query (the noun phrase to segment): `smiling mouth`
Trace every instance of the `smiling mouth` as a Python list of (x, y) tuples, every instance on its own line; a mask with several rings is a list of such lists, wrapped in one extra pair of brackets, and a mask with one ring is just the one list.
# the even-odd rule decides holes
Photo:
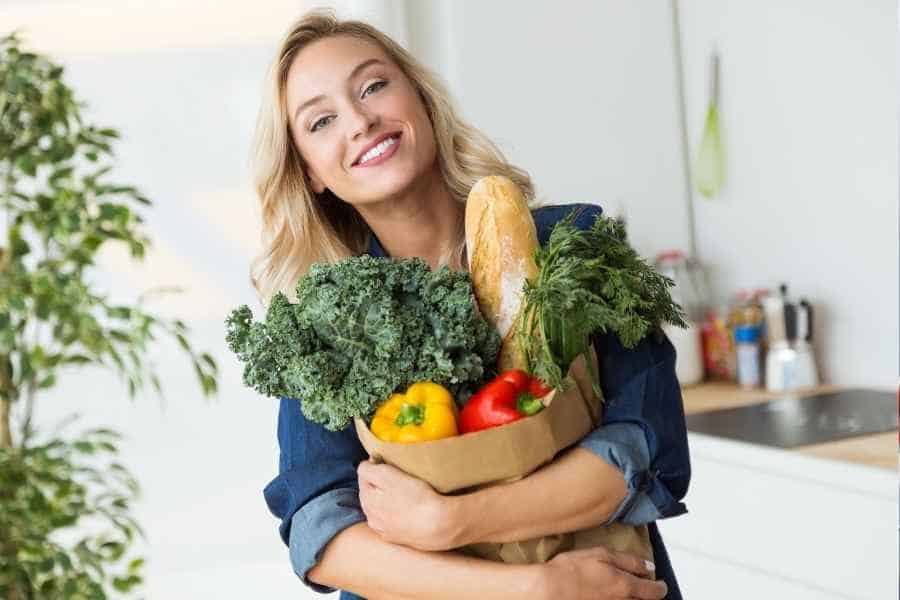
[(357, 167), (363, 167), (375, 165), (385, 161), (395, 153), (400, 142), (401, 133), (399, 132), (384, 139), (360, 157), (352, 166)]

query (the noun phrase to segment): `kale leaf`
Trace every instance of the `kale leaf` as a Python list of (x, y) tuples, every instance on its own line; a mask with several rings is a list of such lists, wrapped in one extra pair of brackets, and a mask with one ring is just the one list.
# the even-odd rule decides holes
[(266, 396), (299, 398), (304, 416), (334, 431), (344, 428), (354, 417), (369, 418), (377, 405), (394, 393), (418, 381), (432, 381), (448, 387), (459, 402), (465, 399), (493, 372), (500, 344), (498, 333), (478, 312), (469, 275), (443, 267), (433, 272), (421, 259), (395, 259), (360, 256), (329, 264), (315, 264), (297, 284), (297, 304), (290, 303), (282, 293), (273, 297), (264, 322), (254, 322), (250, 308), (241, 305), (226, 319), (228, 345), (244, 365), (243, 382)]

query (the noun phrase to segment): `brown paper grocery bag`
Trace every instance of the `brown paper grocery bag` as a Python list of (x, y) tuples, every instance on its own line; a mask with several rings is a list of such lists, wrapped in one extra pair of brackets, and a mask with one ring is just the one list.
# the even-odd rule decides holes
[[(593, 392), (584, 359), (580, 356), (572, 365), (567, 377), (568, 385), (564, 391), (554, 391), (547, 399), (548, 406), (539, 413), (503, 426), (440, 440), (407, 444), (385, 442), (375, 437), (362, 419), (355, 419), (355, 427), (361, 443), (370, 455), (428, 483), (440, 493), (462, 493), (489, 484), (495, 484), (524, 477), (551, 461), (561, 451), (571, 446), (584, 437), (600, 421), (602, 402)], [(460, 549), (464, 553), (506, 563), (528, 563), (545, 562), (560, 552), (573, 549), (601, 546), (618, 551), (627, 551), (652, 561), (652, 551), (647, 528), (614, 523), (581, 531), (507, 543), (479, 543)], [(482, 459), (486, 456), (492, 457), (489, 462)]]

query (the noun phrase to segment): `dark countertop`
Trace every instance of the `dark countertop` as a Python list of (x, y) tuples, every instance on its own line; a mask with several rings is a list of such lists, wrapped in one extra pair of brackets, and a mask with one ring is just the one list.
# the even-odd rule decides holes
[[(898, 435), (896, 431), (865, 435), (824, 443), (793, 448), (787, 451), (800, 453), (827, 459), (897, 470), (898, 464)], [(712, 382), (683, 388), (682, 392), (686, 415), (763, 403), (783, 397), (785, 392), (768, 392), (764, 390), (745, 390), (733, 384)], [(796, 397), (801, 397), (841, 390), (840, 386), (826, 385), (792, 392)]]

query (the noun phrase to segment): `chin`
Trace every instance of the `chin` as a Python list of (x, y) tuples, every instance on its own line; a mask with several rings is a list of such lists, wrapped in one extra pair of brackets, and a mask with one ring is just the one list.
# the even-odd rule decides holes
[(385, 201), (403, 194), (409, 190), (413, 185), (417, 178), (409, 176), (409, 171), (389, 174), (385, 177), (381, 178), (366, 185), (364, 190), (360, 190), (361, 194), (356, 197), (360, 198), (359, 204), (370, 204)]

